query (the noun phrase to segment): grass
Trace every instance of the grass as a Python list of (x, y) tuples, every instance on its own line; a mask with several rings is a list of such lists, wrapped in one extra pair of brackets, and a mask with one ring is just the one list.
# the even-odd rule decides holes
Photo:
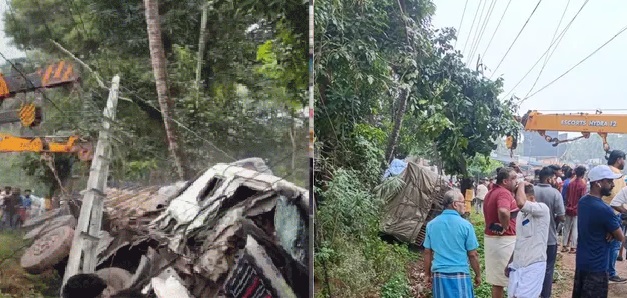
[(46, 297), (58, 297), (60, 278), (55, 271), (48, 271), (38, 275), (27, 274), (20, 266), (20, 259), (28, 242), (22, 239), (23, 233), (12, 231), (0, 231), (0, 298), (25, 297), (31, 297), (35, 298)]
[[(483, 216), (480, 214), (476, 214), (472, 211), (470, 219), (474, 227), (477, 238), (479, 243), (479, 247), (478, 251), (480, 258), (481, 271), (484, 273), (485, 271), (485, 264), (484, 241), (484, 234), (485, 224)], [(478, 287), (475, 288), (475, 296), (478, 298), (491, 298), (491, 286), (485, 282), (485, 274), (482, 275), (482, 284)]]

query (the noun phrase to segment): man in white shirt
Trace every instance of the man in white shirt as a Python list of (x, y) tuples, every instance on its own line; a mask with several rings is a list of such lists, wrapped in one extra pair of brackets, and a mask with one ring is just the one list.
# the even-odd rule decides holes
[(489, 190), (488, 189), (487, 183), (486, 179), (481, 179), (480, 182), (477, 187), (476, 194), (476, 201), (475, 208), (476, 214), (480, 214), (479, 213), (483, 214), (483, 202), (485, 197)]
[[(610, 206), (616, 211), (621, 212), (621, 218), (624, 224), (627, 219), (627, 187), (623, 187), (610, 202)], [(622, 251), (625, 246), (625, 243), (623, 243), (620, 251), (619, 252), (619, 256), (616, 260), (622, 261), (623, 259), (622, 255)], [(623, 234), (627, 236), (627, 227), (623, 224), (620, 225), (623, 230)]]
[(509, 263), (505, 270), (504, 274), (509, 277), (508, 293), (508, 297), (539, 297), (542, 291), (547, 262), (547, 245), (550, 222), (550, 211), (548, 206), (543, 203), (535, 202), (534, 186), (526, 182), (522, 182), (518, 184), (515, 198), (520, 211), (516, 219), (516, 228), (517, 226), (515, 248)]

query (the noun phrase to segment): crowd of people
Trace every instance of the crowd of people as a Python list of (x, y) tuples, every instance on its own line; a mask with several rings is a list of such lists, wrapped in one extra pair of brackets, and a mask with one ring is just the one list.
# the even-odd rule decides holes
[(21, 188), (14, 188), (10, 186), (6, 186), (2, 192), (0, 192), (0, 229), (16, 229), (25, 221), (30, 217), (39, 215), (51, 208), (51, 201), (43, 199), (32, 194), (31, 189), (25, 189), (22, 195)]
[[(524, 298), (551, 297), (555, 265), (560, 244), (561, 252), (575, 255), (575, 274), (573, 284), (572, 297), (587, 297), (594, 298), (607, 297), (609, 283), (623, 283), (627, 280), (616, 273), (616, 262), (623, 260), (627, 215), (627, 186), (622, 171), (625, 165), (625, 152), (614, 149), (607, 158), (607, 165), (595, 166), (588, 171), (587, 167), (580, 165), (573, 169), (567, 166), (547, 166), (535, 172), (535, 176), (525, 178), (520, 168), (514, 163), (498, 169), (495, 179), (484, 179), (476, 186), (476, 197), (475, 212), (483, 215), (485, 222), (484, 238), (485, 270), (481, 271), (478, 252), (479, 245), (472, 224), (461, 216), (466, 212), (464, 197), (459, 190), (454, 189), (446, 193), (443, 200), (445, 211), (427, 224), (425, 242), (425, 266), (433, 292), (433, 297), (474, 297), (474, 286), (480, 285), (483, 278), (491, 286), (492, 298), (504, 298), (506, 288), (508, 297)], [(474, 278), (469, 274), (472, 267)]]

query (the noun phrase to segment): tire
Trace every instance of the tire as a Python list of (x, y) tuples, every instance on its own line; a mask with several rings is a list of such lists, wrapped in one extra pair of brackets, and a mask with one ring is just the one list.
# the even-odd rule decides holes
[(68, 226), (73, 229), (74, 229), (78, 221), (71, 215), (64, 215), (47, 221), (43, 223), (39, 226), (33, 229), (26, 234), (23, 238), (24, 240), (32, 239), (36, 239), (40, 238), (49, 232), (59, 227), (64, 226)]
[(47, 233), (42, 237), (36, 240), (25, 252), (20, 261), (21, 267), (27, 272), (33, 274), (39, 274), (46, 270), (51, 268), (69, 255), (74, 235), (74, 230), (66, 225), (52, 230)]
[(108, 268), (104, 268), (95, 272), (100, 278), (104, 279), (108, 286), (103, 292), (102, 295), (103, 298), (107, 298), (116, 293), (129, 287), (133, 276), (129, 271), (120, 268), (114, 267), (110, 267)]

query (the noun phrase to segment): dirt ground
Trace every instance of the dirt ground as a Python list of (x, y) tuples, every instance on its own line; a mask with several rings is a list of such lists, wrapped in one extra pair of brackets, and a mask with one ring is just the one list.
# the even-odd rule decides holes
[[(575, 255), (573, 254), (558, 252), (558, 257), (557, 266), (559, 273), (559, 279), (553, 286), (553, 297), (560, 298), (571, 298), (574, 277), (575, 263)], [(426, 281), (421, 260), (408, 265), (410, 283), (413, 297), (417, 297), (421, 298), (429, 296), (429, 289), (423, 288)], [(627, 297), (627, 283), (621, 284), (610, 284), (608, 298), (620, 298)], [(616, 266), (619, 276), (627, 278), (627, 261), (617, 261)]]
[[(558, 261), (561, 265), (560, 268), (561, 278), (554, 286), (554, 296), (558, 298), (570, 298), (572, 294), (572, 290), (574, 277), (575, 263), (575, 254), (563, 253), (560, 252), (558, 256)], [(627, 283), (620, 284), (609, 284), (609, 298), (627, 297)], [(627, 278), (627, 261), (616, 261), (616, 268), (619, 276)]]

